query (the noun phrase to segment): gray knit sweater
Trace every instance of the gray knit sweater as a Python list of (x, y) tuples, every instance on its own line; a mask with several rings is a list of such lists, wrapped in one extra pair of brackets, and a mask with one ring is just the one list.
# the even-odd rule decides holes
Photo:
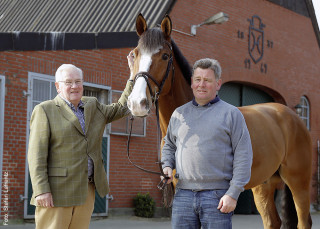
[(204, 106), (195, 106), (191, 101), (176, 109), (172, 115), (168, 128), (167, 133), (164, 139), (165, 143), (162, 152), (162, 157), (163, 167), (170, 167), (177, 170), (179, 177), (177, 187), (184, 189), (200, 190), (205, 189), (227, 189), (226, 194), (237, 200), (244, 187), (249, 181), (251, 173), (252, 157), (252, 147), (249, 133), (243, 116), (239, 109), (219, 99), (218, 102)]

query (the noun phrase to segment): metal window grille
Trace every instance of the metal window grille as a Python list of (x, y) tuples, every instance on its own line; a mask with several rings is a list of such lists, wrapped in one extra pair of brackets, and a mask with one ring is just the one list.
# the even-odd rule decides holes
[(308, 99), (304, 96), (303, 95), (300, 99), (300, 104), (302, 108), (302, 111), (300, 115), (299, 115), (302, 120), (305, 124), (309, 131), (310, 129), (310, 108)]

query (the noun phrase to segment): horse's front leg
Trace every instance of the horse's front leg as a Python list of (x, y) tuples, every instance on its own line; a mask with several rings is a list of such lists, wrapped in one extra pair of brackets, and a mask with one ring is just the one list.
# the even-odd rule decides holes
[(279, 179), (275, 177), (271, 178), (266, 182), (253, 188), (252, 189), (256, 206), (262, 218), (264, 229), (280, 229), (281, 225), (281, 220), (277, 211), (276, 206), (274, 200), (274, 192), (276, 188), (279, 183), (280, 179)]

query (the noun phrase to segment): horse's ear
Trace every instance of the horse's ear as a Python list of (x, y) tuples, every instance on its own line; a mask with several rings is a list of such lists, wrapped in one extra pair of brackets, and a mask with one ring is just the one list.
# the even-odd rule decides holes
[(164, 33), (166, 38), (170, 37), (172, 29), (172, 23), (170, 18), (167, 14), (163, 19), (161, 23), (161, 29), (163, 33)]
[(147, 25), (146, 21), (142, 15), (141, 13), (137, 16), (136, 21), (136, 31), (139, 37), (140, 36), (147, 30)]

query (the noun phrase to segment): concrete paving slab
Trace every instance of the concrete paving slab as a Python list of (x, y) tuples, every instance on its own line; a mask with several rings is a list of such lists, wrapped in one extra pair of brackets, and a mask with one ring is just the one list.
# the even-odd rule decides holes
[[(100, 218), (92, 218), (90, 225), (90, 229), (152, 229), (171, 229), (171, 223), (170, 218), (154, 218), (150, 219), (137, 217), (133, 216), (122, 216), (114, 217)], [(233, 229), (258, 229), (263, 228), (262, 221), (260, 215), (233, 215)], [(9, 229), (34, 229), (36, 225), (32, 222), (30, 223), (17, 224), (1, 225), (0, 228)], [(313, 229), (320, 229), (320, 212), (312, 213)]]

